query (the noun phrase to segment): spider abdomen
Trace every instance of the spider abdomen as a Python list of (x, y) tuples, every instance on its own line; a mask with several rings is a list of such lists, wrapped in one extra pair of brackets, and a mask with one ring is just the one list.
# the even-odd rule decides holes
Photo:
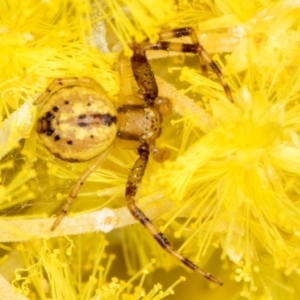
[(40, 117), (38, 120), (38, 126), (37, 130), (42, 140), (51, 153), (63, 160), (70, 161), (87, 161), (97, 156), (106, 150), (111, 144), (115, 138), (117, 132), (117, 128), (116, 124), (117, 120), (115, 108), (108, 97), (105, 92), (94, 89), (81, 86), (68, 86), (60, 89), (50, 94), (40, 111)]

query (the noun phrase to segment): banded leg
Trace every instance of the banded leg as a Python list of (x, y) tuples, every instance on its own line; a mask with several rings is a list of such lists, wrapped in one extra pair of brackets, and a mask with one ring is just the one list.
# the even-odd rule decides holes
[(149, 145), (145, 143), (138, 148), (139, 156), (129, 176), (126, 187), (126, 203), (129, 210), (135, 219), (139, 221), (150, 233), (158, 243), (161, 247), (163, 249), (190, 269), (197, 272), (207, 279), (221, 286), (223, 285), (222, 281), (210, 274), (206, 272), (200, 268), (191, 261), (183, 256), (172, 247), (172, 245), (164, 235), (164, 234), (157, 229), (146, 216), (143, 211), (138, 208), (136, 204), (136, 195), (138, 191), (139, 186), (143, 177), (147, 164), (149, 156)]
[[(178, 52), (187, 53), (193, 53), (197, 55), (199, 59), (200, 65), (202, 70), (206, 71), (204, 62), (211, 67), (213, 71), (219, 79), (223, 87), (225, 93), (229, 101), (233, 102), (231, 91), (225, 79), (223, 74), (215, 62), (211, 59), (209, 55), (201, 45), (198, 40), (195, 32), (193, 28), (188, 27), (170, 30), (162, 31), (160, 34), (160, 41), (154, 44), (151, 44), (147, 42), (140, 44), (139, 48), (134, 52), (138, 52), (134, 55), (138, 55), (140, 61), (142, 56), (146, 56), (146, 52), (149, 50), (161, 50)], [(190, 36), (193, 44), (183, 43), (179, 43), (164, 41), (165, 40), (173, 38), (179, 38), (185, 36)]]
[(153, 107), (155, 102), (155, 100), (158, 96), (158, 87), (155, 78), (154, 74), (145, 53), (142, 49), (144, 43), (140, 44), (134, 44), (133, 47), (134, 54), (131, 58), (131, 65), (133, 74), (143, 96), (144, 100), (146, 104)]

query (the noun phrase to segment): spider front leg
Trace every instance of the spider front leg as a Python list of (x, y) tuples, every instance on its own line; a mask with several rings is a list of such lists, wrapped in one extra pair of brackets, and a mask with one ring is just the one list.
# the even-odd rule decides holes
[[(183, 256), (173, 248), (171, 244), (161, 231), (159, 231), (152, 223), (142, 210), (137, 207), (136, 202), (136, 196), (144, 174), (148, 162), (150, 150), (155, 156), (155, 141), (159, 134), (157, 133), (147, 139), (143, 139), (138, 149), (139, 158), (137, 160), (128, 177), (125, 194), (127, 207), (135, 219), (139, 221), (149, 232), (163, 249), (186, 266), (200, 274), (207, 279), (219, 285), (224, 284), (219, 279), (201, 269), (191, 261)], [(152, 69), (146, 57), (144, 44), (134, 44), (133, 47), (134, 54), (131, 59), (132, 71), (139, 87), (147, 109), (159, 110), (158, 107), (164, 104), (164, 100), (159, 100), (157, 84)]]
[[(226, 81), (222, 72), (216, 63), (211, 59), (209, 55), (199, 42), (196, 33), (192, 27), (186, 27), (184, 28), (180, 28), (169, 30), (162, 31), (159, 36), (160, 40), (154, 44), (150, 44), (149, 42), (145, 42), (141, 44), (137, 47), (136, 52), (141, 58), (142, 56), (146, 57), (146, 52), (150, 50), (161, 50), (178, 52), (185, 53), (194, 53), (198, 57), (200, 64), (201, 69), (206, 73), (206, 64), (209, 65), (218, 78), (221, 83), (225, 93), (229, 101), (233, 103), (233, 98), (229, 87)], [(165, 41), (174, 38), (179, 38), (185, 36), (189, 36), (193, 42), (191, 44), (187, 43), (180, 43)]]
[(142, 210), (137, 207), (136, 202), (136, 196), (137, 192), (142, 180), (145, 170), (147, 166), (149, 155), (149, 146), (147, 143), (143, 143), (138, 149), (139, 156), (129, 175), (126, 187), (126, 203), (129, 210), (135, 219), (139, 221), (149, 232), (163, 249), (186, 266), (191, 269), (195, 271), (203, 276), (207, 279), (221, 286), (223, 285), (222, 281), (217, 278), (216, 277), (200, 268), (191, 261), (183, 256), (173, 248), (171, 243), (165, 236), (165, 235), (156, 228)]

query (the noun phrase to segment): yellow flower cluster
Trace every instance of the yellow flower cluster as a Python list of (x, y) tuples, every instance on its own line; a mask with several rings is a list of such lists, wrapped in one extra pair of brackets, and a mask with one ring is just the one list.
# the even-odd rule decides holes
[[(300, 295), (298, 280), (300, 269), (300, 207), (299, 203), (300, 155), (300, 18), (300, 4), (291, 0), (267, 1), (217, 1), (75, 0), (27, 1), (5, 0), (0, 2), (0, 101), (1, 181), (0, 192), (2, 257), (0, 261), (0, 299), (162, 299), (173, 294), (171, 299), (212, 299), (216, 298), (237, 299), (241, 297), (256, 299), (297, 299)], [(193, 26), (200, 42), (220, 67), (231, 89), (234, 102), (228, 101), (220, 84), (214, 75), (202, 73), (197, 59), (167, 53), (148, 53), (162, 95), (172, 98), (174, 114), (166, 118), (158, 146), (171, 149), (171, 159), (161, 164), (151, 160), (140, 188), (138, 203), (159, 228), (172, 240), (181, 239), (180, 251), (203, 266), (209, 260), (205, 268), (226, 282), (223, 288), (216, 287), (191, 273), (186, 273), (187, 282), (180, 276), (184, 271), (160, 249), (150, 236), (141, 237), (141, 226), (115, 230), (105, 237), (86, 226), (86, 231), (79, 225), (67, 222), (53, 234), (43, 229), (54, 221), (49, 216), (58, 211), (70, 188), (70, 180), (75, 181), (89, 163), (71, 164), (53, 158), (39, 141), (35, 132), (36, 110), (34, 101), (53, 78), (89, 76), (100, 82), (115, 103), (119, 89), (117, 62), (121, 49), (129, 56), (131, 52), (129, 45), (133, 39), (138, 42), (147, 38), (152, 42), (156, 42), (160, 29)], [(102, 167), (89, 177), (71, 211), (87, 212), (109, 207), (112, 214), (102, 220), (106, 222), (110, 217), (112, 229), (134, 223), (129, 214), (114, 208), (123, 206), (126, 179), (136, 157), (134, 152), (114, 148)], [(57, 235), (85, 233), (73, 239)], [(86, 215), (85, 222), (91, 223), (95, 215)], [(23, 228), (33, 228), (21, 239)], [(8, 244), (8, 242), (29, 240), (21, 244)], [(24, 226), (16, 227), (15, 220), (23, 222)], [(149, 263), (151, 256), (156, 258), (156, 263)], [(165, 271), (158, 267), (168, 269), (168, 276), (163, 276)], [(161, 283), (171, 288), (162, 288)]]

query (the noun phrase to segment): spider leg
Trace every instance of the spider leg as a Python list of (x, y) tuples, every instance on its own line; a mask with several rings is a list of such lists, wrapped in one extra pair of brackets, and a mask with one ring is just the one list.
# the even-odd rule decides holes
[[(126, 199), (126, 204), (130, 212), (136, 220), (138, 220), (150, 233), (161, 247), (163, 249), (186, 266), (200, 274), (207, 279), (219, 285), (223, 285), (222, 281), (198, 267), (198, 266), (175, 250), (172, 245), (162, 232), (158, 230), (144, 213), (136, 204), (136, 196), (149, 160), (149, 151), (157, 161), (163, 161), (165, 158), (164, 151), (158, 151), (155, 146), (155, 140), (157, 136), (146, 140), (142, 140), (138, 150), (139, 156), (130, 173), (127, 182), (125, 195)], [(183, 46), (179, 44), (167, 42), (159, 42), (155, 45), (151, 45), (147, 41), (140, 44), (134, 43), (132, 47), (134, 53), (131, 59), (132, 72), (139, 87), (146, 106), (151, 106), (158, 110), (157, 106), (159, 106), (158, 87), (152, 70), (146, 56), (146, 51), (152, 49), (173, 50), (181, 52), (183, 48), (204, 49), (200, 45), (188, 44), (188, 46)], [(223, 79), (223, 75), (216, 65), (211, 59), (207, 56), (205, 61), (206, 61), (217, 70), (218, 70), (219, 78)], [(192, 51), (200, 56), (200, 64), (205, 57), (202, 52)], [(224, 89), (230, 91), (228, 86), (225, 82)], [(173, 30), (168, 32), (174, 35)], [(168, 35), (166, 31), (164, 35)], [(168, 112), (167, 107), (165, 112)]]
[(137, 207), (136, 202), (136, 195), (138, 191), (139, 186), (141, 183), (147, 164), (149, 156), (149, 146), (147, 143), (143, 143), (138, 149), (139, 156), (129, 175), (126, 187), (126, 203), (129, 210), (135, 219), (139, 221), (150, 233), (162, 248), (167, 252), (186, 266), (191, 269), (195, 271), (203, 276), (207, 279), (219, 285), (223, 285), (222, 281), (217, 278), (216, 277), (200, 268), (191, 261), (183, 256), (175, 250), (170, 242), (163, 233), (158, 230), (147, 217), (142, 210)]
[(155, 103), (155, 100), (158, 96), (158, 88), (153, 71), (146, 56), (146, 52), (143, 48), (143, 44), (133, 44), (132, 48), (133, 48), (134, 53), (131, 59), (131, 65), (133, 74), (143, 96), (144, 100), (146, 104), (153, 107)]
[[(193, 28), (189, 27), (184, 27), (186, 28), (181, 28), (169, 30), (162, 31), (159, 36), (161, 40), (154, 44), (150, 44), (149, 42), (146, 42), (139, 47), (143, 48), (139, 50), (139, 55), (144, 54), (149, 50), (162, 50), (178, 52), (187, 53), (193, 53), (198, 56), (201, 68), (205, 74), (206, 70), (205, 63), (210, 66), (213, 71), (219, 79), (223, 87), (225, 93), (229, 101), (233, 102), (231, 91), (225, 79), (223, 74), (217, 64), (211, 59), (209, 55), (199, 42), (196, 34)], [(167, 41), (163, 41), (173, 38), (179, 38), (184, 36), (190, 36), (192, 40), (192, 44), (184, 43), (179, 43)]]
[[(179, 38), (185, 36), (189, 36), (191, 39), (193, 44), (196, 44), (202, 47), (202, 51), (204, 51), (205, 52), (207, 57), (204, 56), (200, 54), (198, 57), (202, 71), (205, 75), (207, 72), (207, 64), (210, 64), (211, 59), (210, 58), (208, 54), (205, 50), (200, 44), (198, 40), (197, 36), (193, 28), (191, 27), (187, 27), (183, 28), (180, 28), (161, 31), (159, 34), (159, 37), (160, 41), (169, 40), (173, 38)], [(182, 45), (182, 43), (172, 43), (179, 45), (175, 47), (174, 48), (178, 47), (177, 48), (178, 50), (173, 49), (170, 51), (180, 52), (184, 52), (180, 49), (180, 45)], [(166, 49), (162, 49), (160, 50), (164, 50)]]
[(133, 76), (131, 66), (131, 64), (127, 57), (125, 57), (123, 52), (122, 52), (119, 57), (117, 67), (120, 78), (120, 96), (123, 98), (134, 95), (133, 94), (131, 80)]
[(50, 230), (54, 232), (55, 229), (66, 215), (75, 199), (76, 199), (81, 187), (87, 179), (91, 173), (95, 171), (99, 166), (108, 154), (108, 150), (105, 151), (105, 152), (98, 156), (95, 162), (89, 167), (84, 171), (83, 171), (78, 180), (72, 187), (66, 200), (62, 208), (61, 207), (61, 211), (55, 220)]

